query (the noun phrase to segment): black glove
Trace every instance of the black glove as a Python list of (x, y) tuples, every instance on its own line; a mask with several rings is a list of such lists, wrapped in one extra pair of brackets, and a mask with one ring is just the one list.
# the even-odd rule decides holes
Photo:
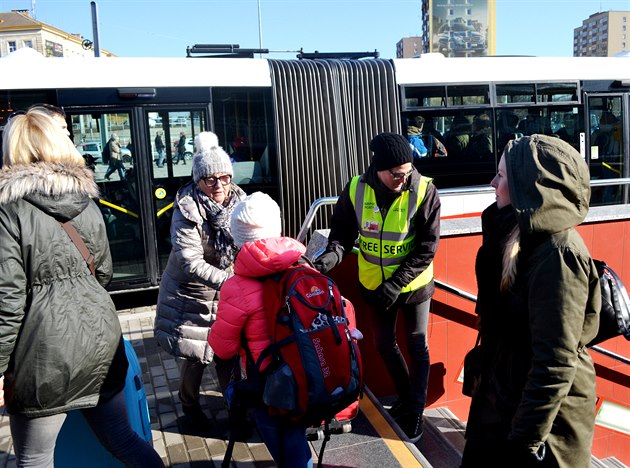
[(313, 263), (314, 267), (320, 272), (324, 274), (333, 269), (340, 261), (339, 257), (337, 253), (333, 251), (328, 251), (323, 254), (316, 259)]
[(389, 281), (385, 281), (374, 291), (375, 307), (383, 311), (389, 310), (394, 304), (400, 295), (401, 289)]

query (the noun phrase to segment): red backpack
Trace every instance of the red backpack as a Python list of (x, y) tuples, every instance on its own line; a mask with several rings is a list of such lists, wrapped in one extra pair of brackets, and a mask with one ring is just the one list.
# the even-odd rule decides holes
[[(287, 419), (304, 427), (324, 425), (324, 440), (320, 450), (318, 467), (322, 466), (324, 449), (331, 433), (329, 425), (333, 418), (349, 407), (356, 415), (357, 403), (363, 388), (362, 364), (358, 347), (350, 332), (355, 325), (353, 305), (341, 295), (334, 281), (306, 264), (296, 263), (284, 271), (267, 279), (264, 286), (266, 307), (269, 321), (271, 344), (261, 352), (255, 363), (242, 333), (241, 340), (247, 356), (247, 378), (235, 383), (227, 396), (232, 430), (222, 467), (229, 467), (236, 436), (236, 422), (243, 407), (264, 403), (271, 415)], [(263, 362), (268, 365), (260, 371)]]
[(255, 365), (247, 370), (248, 379), (252, 377), (251, 372), (258, 372), (263, 361), (271, 357), (271, 364), (264, 370), (265, 382), (262, 399), (272, 415), (287, 418), (294, 422), (305, 426), (318, 425), (323, 421), (328, 422), (339, 412), (358, 399), (363, 386), (361, 358), (357, 344), (351, 337), (345, 304), (347, 299), (343, 298), (333, 280), (307, 265), (296, 263), (279, 275), (265, 280), (265, 303), (268, 304), (270, 333), (272, 342), (261, 354)]

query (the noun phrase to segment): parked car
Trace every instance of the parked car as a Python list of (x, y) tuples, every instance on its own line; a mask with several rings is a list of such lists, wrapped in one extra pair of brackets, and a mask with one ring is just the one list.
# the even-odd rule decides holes
[(83, 142), (76, 145), (76, 147), (80, 154), (85, 157), (90, 156), (96, 159), (100, 159), (102, 154), (102, 146), (100, 141), (86, 141), (88, 142)]
[[(102, 145), (100, 141), (85, 141), (87, 142), (82, 142), (76, 145), (78, 152), (87, 160), (101, 161), (102, 155)], [(132, 159), (130, 150), (125, 146), (121, 146), (121, 151), (123, 159), (123, 162), (131, 162)]]

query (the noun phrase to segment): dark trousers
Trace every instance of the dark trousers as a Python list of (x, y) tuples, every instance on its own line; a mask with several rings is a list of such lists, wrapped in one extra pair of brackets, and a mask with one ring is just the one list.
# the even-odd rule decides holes
[[(430, 363), (427, 335), (428, 320), (430, 305), (430, 300), (416, 304), (406, 304), (398, 308), (393, 308), (386, 311), (374, 310), (373, 332), (375, 345), (394, 384), (398, 397), (414, 411), (422, 413), (426, 404), (426, 400)], [(397, 322), (399, 315), (404, 321), (404, 333), (410, 361), (408, 366), (399, 348), (396, 334)]]
[(125, 169), (122, 160), (116, 159), (110, 159), (109, 165), (104, 177), (107, 179), (117, 170), (121, 181), (125, 179)]

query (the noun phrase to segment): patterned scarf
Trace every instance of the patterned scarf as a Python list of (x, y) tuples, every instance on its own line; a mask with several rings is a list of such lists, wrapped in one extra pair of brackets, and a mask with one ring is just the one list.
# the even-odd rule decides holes
[(224, 204), (218, 204), (195, 186), (193, 188), (193, 195), (200, 207), (204, 209), (206, 213), (206, 219), (210, 228), (211, 233), (214, 235), (213, 248), (218, 258), (218, 267), (222, 269), (226, 269), (233, 264), (237, 249), (230, 231), (230, 218), (235, 206), (240, 200), (239, 192), (231, 189), (229, 195)]

